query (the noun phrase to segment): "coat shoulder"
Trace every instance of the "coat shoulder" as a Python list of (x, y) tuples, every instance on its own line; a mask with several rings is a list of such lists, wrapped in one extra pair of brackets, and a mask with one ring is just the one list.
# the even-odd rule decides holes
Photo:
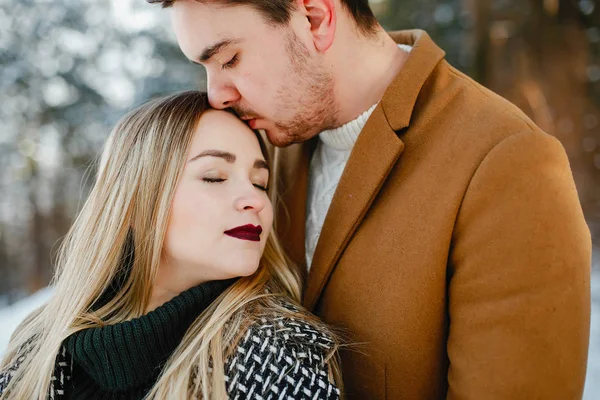
[[(460, 144), (461, 148), (467, 146), (479, 154), (488, 152), (496, 145), (511, 136), (527, 132), (548, 135), (521, 109), (515, 104), (489, 89), (455, 68), (444, 60), (435, 69), (421, 90), (414, 108), (410, 126), (404, 138), (410, 143), (418, 143), (425, 142), (453, 148), (452, 144)], [(528, 104), (518, 104), (523, 108)]]

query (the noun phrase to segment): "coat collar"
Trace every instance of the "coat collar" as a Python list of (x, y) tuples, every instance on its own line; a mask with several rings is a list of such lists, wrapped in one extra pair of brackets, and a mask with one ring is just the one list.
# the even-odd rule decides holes
[(413, 47), (408, 58), (401, 70), (385, 92), (381, 102), (385, 114), (391, 128), (395, 131), (403, 130), (408, 127), (421, 90), (437, 65), (441, 62), (445, 55), (444, 51), (436, 45), (427, 33), (421, 30), (409, 30), (388, 33), (397, 44), (407, 44)]

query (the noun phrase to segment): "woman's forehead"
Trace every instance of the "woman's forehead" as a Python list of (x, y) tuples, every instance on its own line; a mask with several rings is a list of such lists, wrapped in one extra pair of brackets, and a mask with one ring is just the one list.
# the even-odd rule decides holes
[(218, 150), (231, 153), (239, 157), (264, 158), (256, 134), (245, 123), (229, 112), (218, 110), (208, 110), (203, 114), (198, 123), (190, 149), (190, 153), (199, 152), (207, 150)]

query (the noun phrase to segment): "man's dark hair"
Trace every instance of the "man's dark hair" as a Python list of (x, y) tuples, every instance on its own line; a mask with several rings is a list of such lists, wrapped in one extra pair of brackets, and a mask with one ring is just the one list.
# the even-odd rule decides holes
[[(277, 25), (282, 25), (288, 23), (292, 12), (295, 6), (293, 0), (272, 0), (268, 1), (252, 0), (214, 0), (215, 2), (226, 5), (246, 4), (251, 6), (261, 13), (268, 22)], [(374, 33), (377, 21), (368, 3), (368, 0), (340, 0), (344, 7), (350, 12), (359, 28), (363, 33), (368, 34)], [(145, 0), (149, 3), (160, 3), (164, 9), (173, 5), (177, 0)], [(207, 0), (195, 0), (201, 2)]]

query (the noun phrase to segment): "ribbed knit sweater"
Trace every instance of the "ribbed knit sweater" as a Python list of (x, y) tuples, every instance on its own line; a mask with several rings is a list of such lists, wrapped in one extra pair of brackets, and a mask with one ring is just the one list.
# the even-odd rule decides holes
[(152, 387), (160, 374), (164, 364), (181, 341), (185, 333), (192, 323), (233, 281), (229, 280), (210, 282), (188, 289), (156, 309), (141, 317), (128, 321), (104, 327), (87, 329), (71, 335), (65, 342), (68, 356), (73, 356), (71, 385), (66, 385), (66, 398), (91, 400), (98, 399), (142, 399)]

